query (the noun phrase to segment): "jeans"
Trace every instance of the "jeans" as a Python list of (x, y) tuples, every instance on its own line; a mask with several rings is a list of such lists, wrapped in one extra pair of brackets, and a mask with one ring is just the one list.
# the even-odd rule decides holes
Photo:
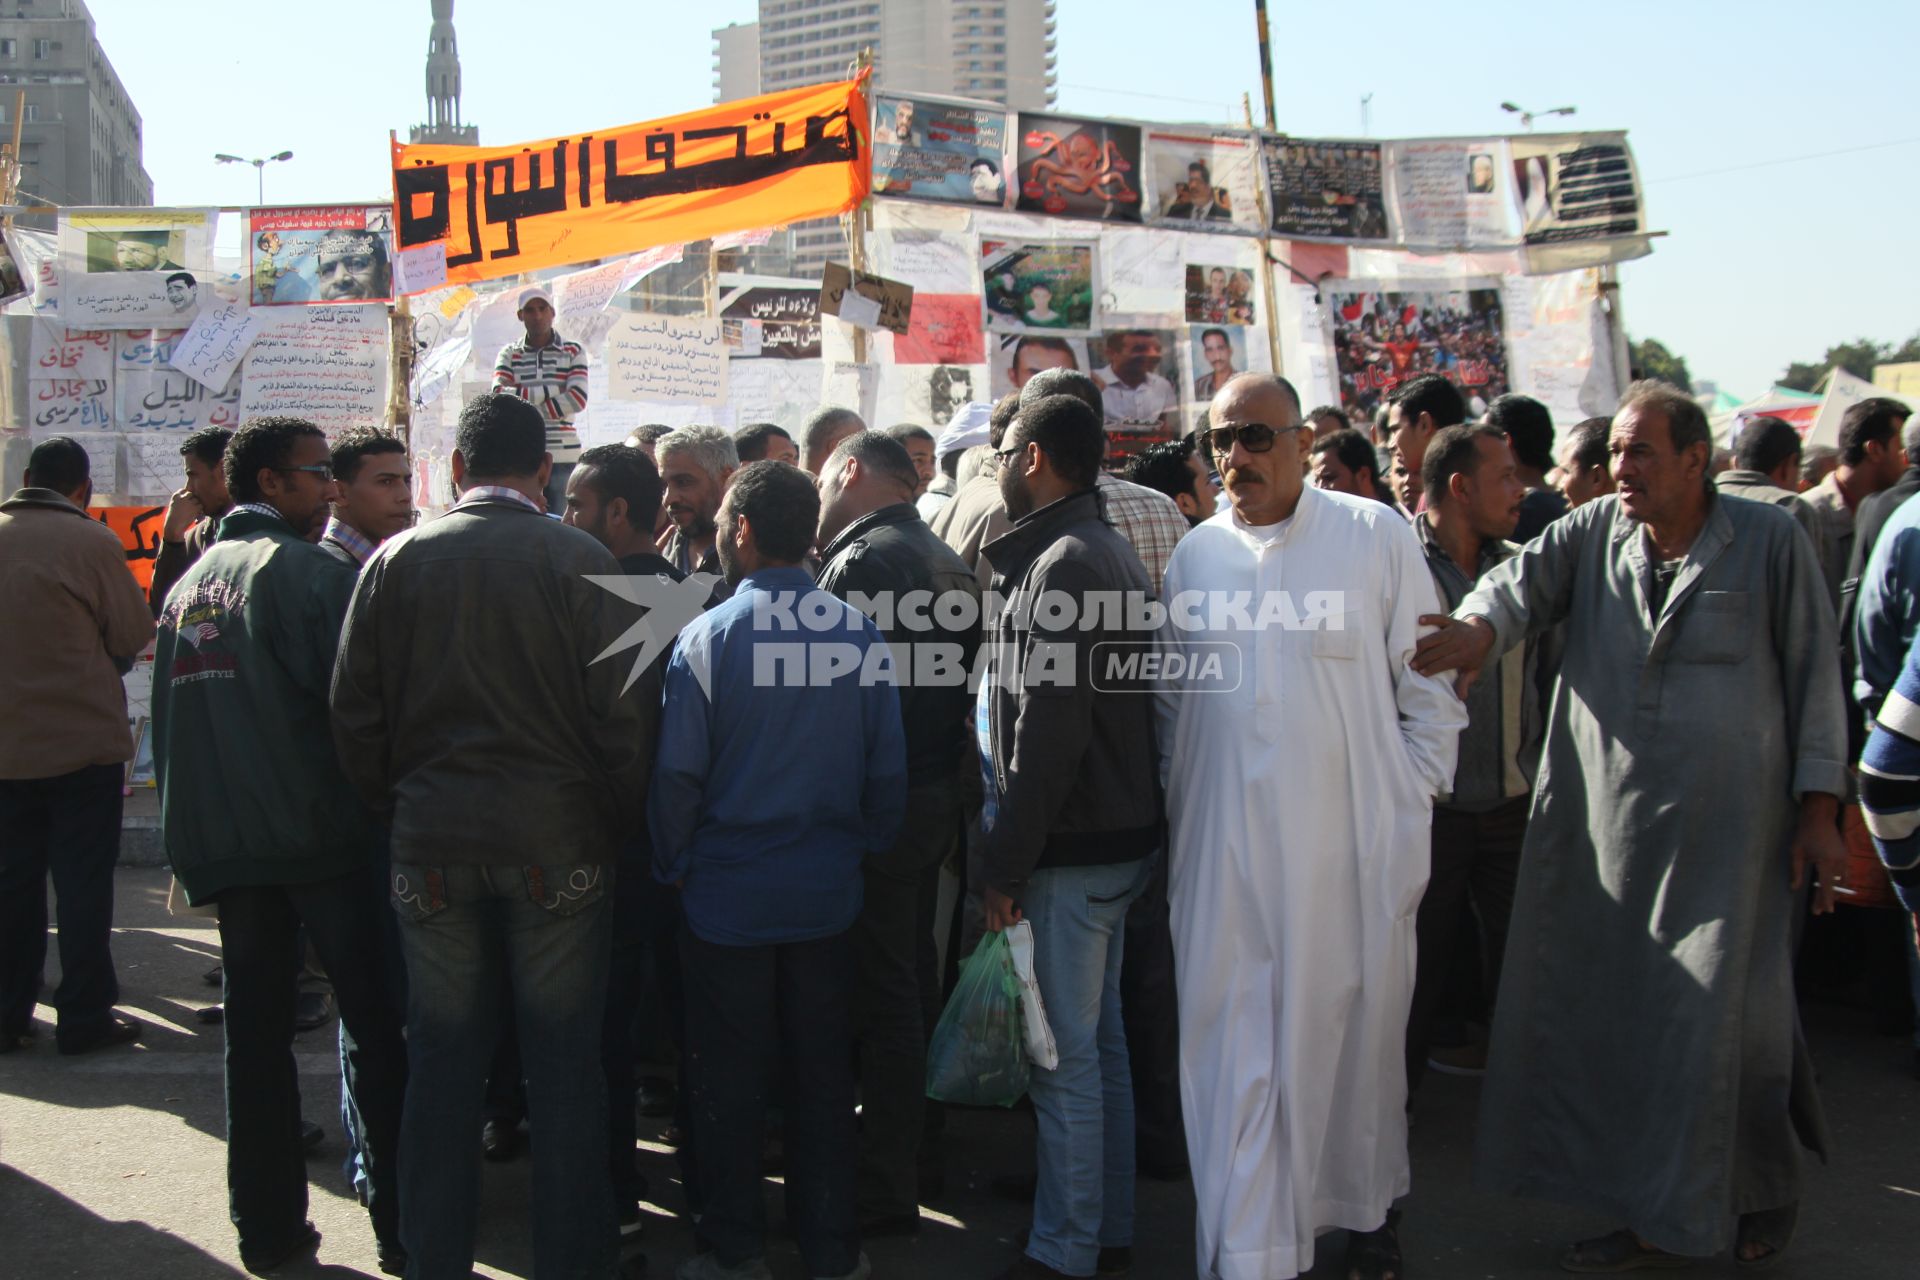
[(1471, 813), (1436, 806), (1433, 817), (1430, 879), (1416, 915), (1416, 977), (1405, 1047), (1408, 1089), (1415, 1087), (1423, 1077), (1451, 963), (1463, 928), (1479, 927), (1484, 935), (1485, 992), (1496, 992), (1514, 900), (1531, 799), (1522, 795), (1485, 812)]
[(909, 789), (905, 822), (892, 848), (864, 862), (864, 905), (851, 933), (859, 970), (855, 996), (855, 1034), (862, 1103), (857, 1201), (862, 1216), (916, 1216), (919, 1160), (925, 1102), (927, 1039), (941, 1007), (932, 927), (940, 866), (958, 834), (959, 800), (953, 780)]
[(409, 976), (408, 1045), (411, 1067), (401, 1139), (401, 1238), (409, 1255), (408, 1280), (465, 1280), (473, 1265), (481, 1153), (476, 1139), (488, 1066), (504, 1018), (500, 993), (512, 986), (511, 1016), (518, 1029), (533, 1128), (532, 1212), (535, 1273), (542, 1278), (610, 1278), (617, 1264), (617, 1218), (607, 1174), (607, 1110), (599, 1047), (610, 944), (609, 869), (591, 864), (532, 867), (421, 866), (395, 862), (390, 885)]
[(42, 986), (48, 941), (47, 882), (50, 872), (56, 897), (61, 980), (52, 1001), (57, 1014), (56, 1039), (86, 1035), (107, 1025), (119, 994), (110, 947), (113, 905), (113, 870), (118, 857), (122, 809), (123, 766), (93, 765), (49, 779), (0, 780), (0, 1035), (14, 1040), (28, 1031)]
[(680, 937), (686, 997), (686, 1075), (691, 1088), (692, 1132), (704, 1208), (696, 1234), (723, 1265), (736, 1268), (764, 1255), (766, 1228), (761, 1166), (769, 1097), (778, 1081), (785, 1120), (786, 1158), (785, 1196), (788, 1222), (811, 1276), (845, 1276), (858, 1266), (859, 1242), (854, 1200), (856, 1149), (849, 1002), (854, 982), (848, 934), (804, 942), (741, 947), (709, 944), (684, 927)]
[[(380, 961), (397, 1018), (403, 1018), (407, 999), (406, 973), (401, 955), (397, 918), (385, 905), (388, 873), (388, 836), (382, 830), (377, 858), (364, 875), (364, 910), (379, 921), (381, 940)], [(369, 1199), (371, 1188), (370, 1172), (363, 1152), (366, 1145), (364, 1117), (350, 1086), (349, 1055), (357, 1046), (343, 1021), (338, 1030), (342, 1084), (340, 1102), (342, 1129), (346, 1149), (341, 1172), (364, 1205)]]
[(1035, 975), (1060, 1054), (1055, 1070), (1033, 1069), (1030, 1091), (1038, 1125), (1038, 1182), (1027, 1256), (1068, 1275), (1093, 1276), (1099, 1248), (1131, 1246), (1133, 1241), (1135, 1149), (1133, 1095), (1120, 992), (1127, 909), (1143, 887), (1151, 866), (1146, 861), (1098, 866), (1048, 868), (1034, 872), (1018, 905), (1034, 933)]
[(609, 1110), (609, 1171), (616, 1197), (624, 1205), (639, 1200), (646, 1186), (634, 1157), (638, 1134), (636, 1104), (638, 1048), (633, 1025), (642, 1000), (647, 955), (646, 908), (655, 891), (665, 889), (646, 875), (646, 862), (629, 851), (619, 866), (612, 899), (612, 945), (603, 1016), (601, 1059)]
[(368, 1175), (368, 1208), (378, 1240), (389, 1245), (400, 1239), (396, 1162), (407, 1068), (397, 1000), (381, 958), (380, 919), (369, 906), (363, 872), (306, 884), (245, 886), (227, 889), (217, 896), (223, 964), (228, 1187), (231, 1216), (244, 1252), (267, 1252), (283, 1246), (303, 1232), (307, 1206), (307, 1178), (300, 1134), (301, 1107), (293, 1045), (297, 976), (302, 962), (297, 930), (301, 924), (331, 976), (342, 1025), (347, 1087), (355, 1100)]

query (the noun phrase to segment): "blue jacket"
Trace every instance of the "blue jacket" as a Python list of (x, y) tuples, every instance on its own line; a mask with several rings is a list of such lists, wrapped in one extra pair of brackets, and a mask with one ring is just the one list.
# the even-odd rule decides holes
[(866, 616), (819, 588), (801, 568), (774, 568), (750, 574), (739, 583), (732, 598), (683, 628), (667, 668), (659, 747), (648, 805), (656, 877), (681, 884), (684, 916), (695, 935), (710, 943), (745, 947), (830, 937), (850, 927), (862, 905), (862, 860), (891, 846), (904, 814), (908, 772), (898, 693), (890, 682), (871, 678), (886, 653), (883, 638)]
[(1860, 793), (1865, 819), (1881, 857), (1889, 869), (1897, 891), (1909, 910), (1920, 912), (1920, 646), (1911, 647), (1895, 687), (1885, 695), (1860, 762)]

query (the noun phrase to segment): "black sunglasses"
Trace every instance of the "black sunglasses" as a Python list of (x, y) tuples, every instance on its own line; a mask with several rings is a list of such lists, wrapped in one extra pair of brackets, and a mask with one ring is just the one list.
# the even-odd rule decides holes
[(1215, 456), (1225, 456), (1237, 441), (1248, 453), (1263, 453), (1271, 450), (1278, 435), (1305, 430), (1304, 425), (1275, 428), (1259, 422), (1210, 429), (1206, 434), (1209, 449)]

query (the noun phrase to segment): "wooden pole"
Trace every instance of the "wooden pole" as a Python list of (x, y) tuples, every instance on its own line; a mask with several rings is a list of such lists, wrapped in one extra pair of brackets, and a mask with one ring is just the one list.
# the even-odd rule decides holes
[(1265, 127), (1270, 132), (1277, 132), (1277, 124), (1266, 0), (1255, 0), (1258, 48), (1265, 112)]
[[(410, 298), (400, 293), (391, 306), (389, 329), (390, 353), (389, 365), (390, 389), (387, 415), (389, 428), (398, 432), (411, 452), (411, 379), (414, 351), (414, 339)], [(390, 130), (390, 144), (397, 144), (397, 134)]]
[[(850, 266), (853, 280), (867, 270), (865, 231), (868, 227), (870, 199), (843, 216), (843, 225), (849, 241)], [(855, 365), (865, 366), (868, 356), (868, 341), (866, 329), (855, 325), (852, 340)], [(873, 64), (872, 47), (865, 47), (860, 52), (853, 66), (854, 79), (870, 71)]]
[[(1259, 272), (1266, 309), (1267, 329), (1273, 373), (1284, 376), (1277, 294), (1272, 268), (1271, 231), (1272, 223), (1269, 193), (1262, 182), (1255, 180), (1256, 203), (1261, 225), (1260, 237)], [(1259, 131), (1252, 131), (1250, 144), (1253, 148), (1256, 179), (1261, 172), (1260, 153), (1263, 143)], [(1253, 128), (1249, 95), (1242, 93), (1243, 117), (1250, 132)], [(1271, 105), (1269, 101), (1269, 119), (1271, 119)]]

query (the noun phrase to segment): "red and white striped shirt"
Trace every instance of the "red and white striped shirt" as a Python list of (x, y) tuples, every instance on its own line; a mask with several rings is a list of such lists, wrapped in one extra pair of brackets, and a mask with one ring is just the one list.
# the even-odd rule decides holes
[(493, 376), (493, 389), (514, 393), (540, 410), (548, 425), (548, 448), (557, 464), (575, 462), (581, 447), (571, 422), (587, 405), (588, 366), (584, 350), (579, 344), (564, 339), (555, 331), (546, 345), (533, 348), (525, 339), (508, 345), (499, 352)]

